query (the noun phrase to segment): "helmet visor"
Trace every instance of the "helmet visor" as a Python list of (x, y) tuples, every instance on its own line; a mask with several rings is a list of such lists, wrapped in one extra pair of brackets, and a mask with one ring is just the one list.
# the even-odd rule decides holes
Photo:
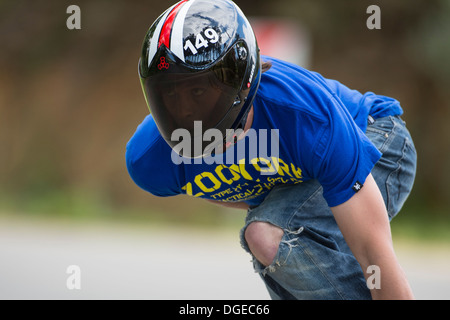
[[(161, 134), (172, 148), (180, 142), (172, 140), (172, 133), (177, 129), (186, 129), (191, 135), (192, 143), (203, 139), (197, 135), (202, 134), (207, 130), (218, 126), (236, 104), (240, 102), (239, 95), (246, 68), (246, 61), (244, 67), (237, 68), (236, 59), (236, 53), (233, 49), (214, 65), (203, 71), (193, 72), (171, 62), (169, 57), (160, 60), (170, 64), (169, 70), (155, 74), (142, 80), (143, 87), (150, 110)], [(199, 125), (195, 122), (200, 120), (202, 131), (194, 130), (194, 124)], [(231, 128), (231, 122), (227, 128)], [(195, 157), (200, 155), (192, 155)]]

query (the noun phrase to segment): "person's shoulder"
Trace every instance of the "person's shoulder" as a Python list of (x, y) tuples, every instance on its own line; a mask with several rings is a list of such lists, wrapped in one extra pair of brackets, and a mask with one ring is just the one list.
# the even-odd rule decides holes
[(279, 112), (297, 114), (300, 116), (308, 116), (322, 122), (328, 122), (326, 109), (332, 96), (330, 92), (324, 85), (315, 73), (294, 64), (270, 57), (262, 56), (262, 60), (271, 62), (272, 65), (270, 69), (262, 74), (260, 86), (257, 95), (257, 101), (263, 104), (273, 112)]
[(126, 154), (128, 162), (135, 162), (141, 158), (146, 154), (153, 148), (155, 148), (164, 141), (158, 130), (155, 122), (152, 116), (148, 115), (144, 120), (137, 128), (134, 134), (131, 138), (127, 144), (127, 150)]
[(138, 127), (135, 133), (128, 143), (126, 150), (126, 163), (129, 174), (135, 183), (143, 189), (157, 196), (165, 196), (174, 195), (178, 193), (177, 173), (171, 160), (171, 149), (160, 134), (151, 115), (148, 115)]
[(268, 75), (274, 76), (284, 80), (289, 79), (293, 79), (297, 83), (305, 85), (318, 85), (321, 81), (321, 75), (302, 66), (286, 61), (282, 60), (272, 57), (263, 55), (260, 59), (264, 62), (270, 62), (271, 66), (263, 75), (267, 74)]

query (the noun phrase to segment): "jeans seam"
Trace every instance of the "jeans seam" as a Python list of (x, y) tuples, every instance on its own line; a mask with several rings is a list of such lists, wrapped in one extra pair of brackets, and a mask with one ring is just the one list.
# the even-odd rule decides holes
[(392, 204), (392, 196), (390, 190), (391, 183), (389, 182), (392, 180), (392, 176), (400, 171), (402, 167), (400, 163), (405, 159), (406, 155), (406, 148), (409, 147), (408, 144), (408, 138), (405, 138), (404, 141), (402, 149), (402, 154), (400, 158), (396, 161), (397, 168), (389, 173), (389, 174), (386, 180), (386, 187), (388, 206), (387, 204), (388, 214), (391, 219), (395, 216), (396, 213), (392, 212), (394, 208)]
[(304, 201), (301, 204), (301, 205), (296, 208), (293, 212), (291, 216), (287, 222), (287, 226), (289, 229), (293, 229), (296, 227), (294, 226), (293, 228), (291, 224), (293, 219), (304, 206), (321, 191), (322, 187), (322, 186), (319, 185), (315, 191)]
[(326, 272), (323, 271), (323, 270), (314, 258), (314, 255), (310, 254), (309, 249), (307, 250), (301, 242), (299, 238), (298, 240), (297, 240), (299, 244), (298, 247), (300, 247), (303, 252), (310, 260), (320, 272), (326, 281), (331, 285), (339, 296), (343, 299), (345, 299), (345, 295), (338, 289), (328, 276)]

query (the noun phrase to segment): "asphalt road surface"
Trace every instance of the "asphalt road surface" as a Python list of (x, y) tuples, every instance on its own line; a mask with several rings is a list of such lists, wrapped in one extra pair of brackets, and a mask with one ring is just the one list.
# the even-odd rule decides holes
[[(238, 239), (238, 230), (224, 232), (177, 228), (162, 228), (101, 223), (84, 224), (69, 222), (64, 223), (39, 220), (11, 219), (2, 217), (0, 221), (0, 299), (155, 299), (159, 300), (184, 299), (204, 300), (229, 299), (237, 300), (254, 299), (264, 300), (269, 298), (263, 283), (253, 271), (248, 254), (241, 249)], [(450, 299), (450, 248), (446, 246), (426, 246), (401, 242), (396, 247), (397, 254), (414, 290), (417, 299)]]

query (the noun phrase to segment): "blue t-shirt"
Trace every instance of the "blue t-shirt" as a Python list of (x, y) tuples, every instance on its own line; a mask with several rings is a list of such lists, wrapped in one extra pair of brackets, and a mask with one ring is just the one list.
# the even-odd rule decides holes
[[(247, 148), (256, 141), (250, 141), (255, 136), (247, 137), (228, 149), (223, 157), (233, 151), (234, 160), (231, 164), (228, 158), (221, 163), (188, 163), (175, 164), (171, 157), (171, 149), (161, 136), (151, 115), (145, 118), (127, 145), (126, 160), (129, 174), (137, 185), (156, 196), (169, 196), (184, 194), (219, 201), (244, 201), (250, 205), (257, 205), (262, 202), (272, 188), (280, 184), (295, 184), (312, 179), (317, 179), (323, 187), (324, 197), (330, 207), (344, 203), (358, 191), (381, 155), (364, 133), (366, 129), (368, 116), (378, 118), (390, 115), (401, 115), (402, 111), (399, 102), (394, 99), (369, 92), (364, 95), (355, 90), (351, 90), (337, 81), (326, 79), (319, 74), (273, 58), (261, 57), (265, 61), (272, 61), (272, 67), (262, 75), (261, 82), (254, 101), (254, 116), (252, 128), (258, 134), (266, 129), (269, 148), (263, 152), (258, 147), (258, 153), (251, 155), (248, 151), (241, 159), (237, 150), (242, 143)], [(271, 149), (271, 129), (277, 129), (278, 152), (274, 154)]]

